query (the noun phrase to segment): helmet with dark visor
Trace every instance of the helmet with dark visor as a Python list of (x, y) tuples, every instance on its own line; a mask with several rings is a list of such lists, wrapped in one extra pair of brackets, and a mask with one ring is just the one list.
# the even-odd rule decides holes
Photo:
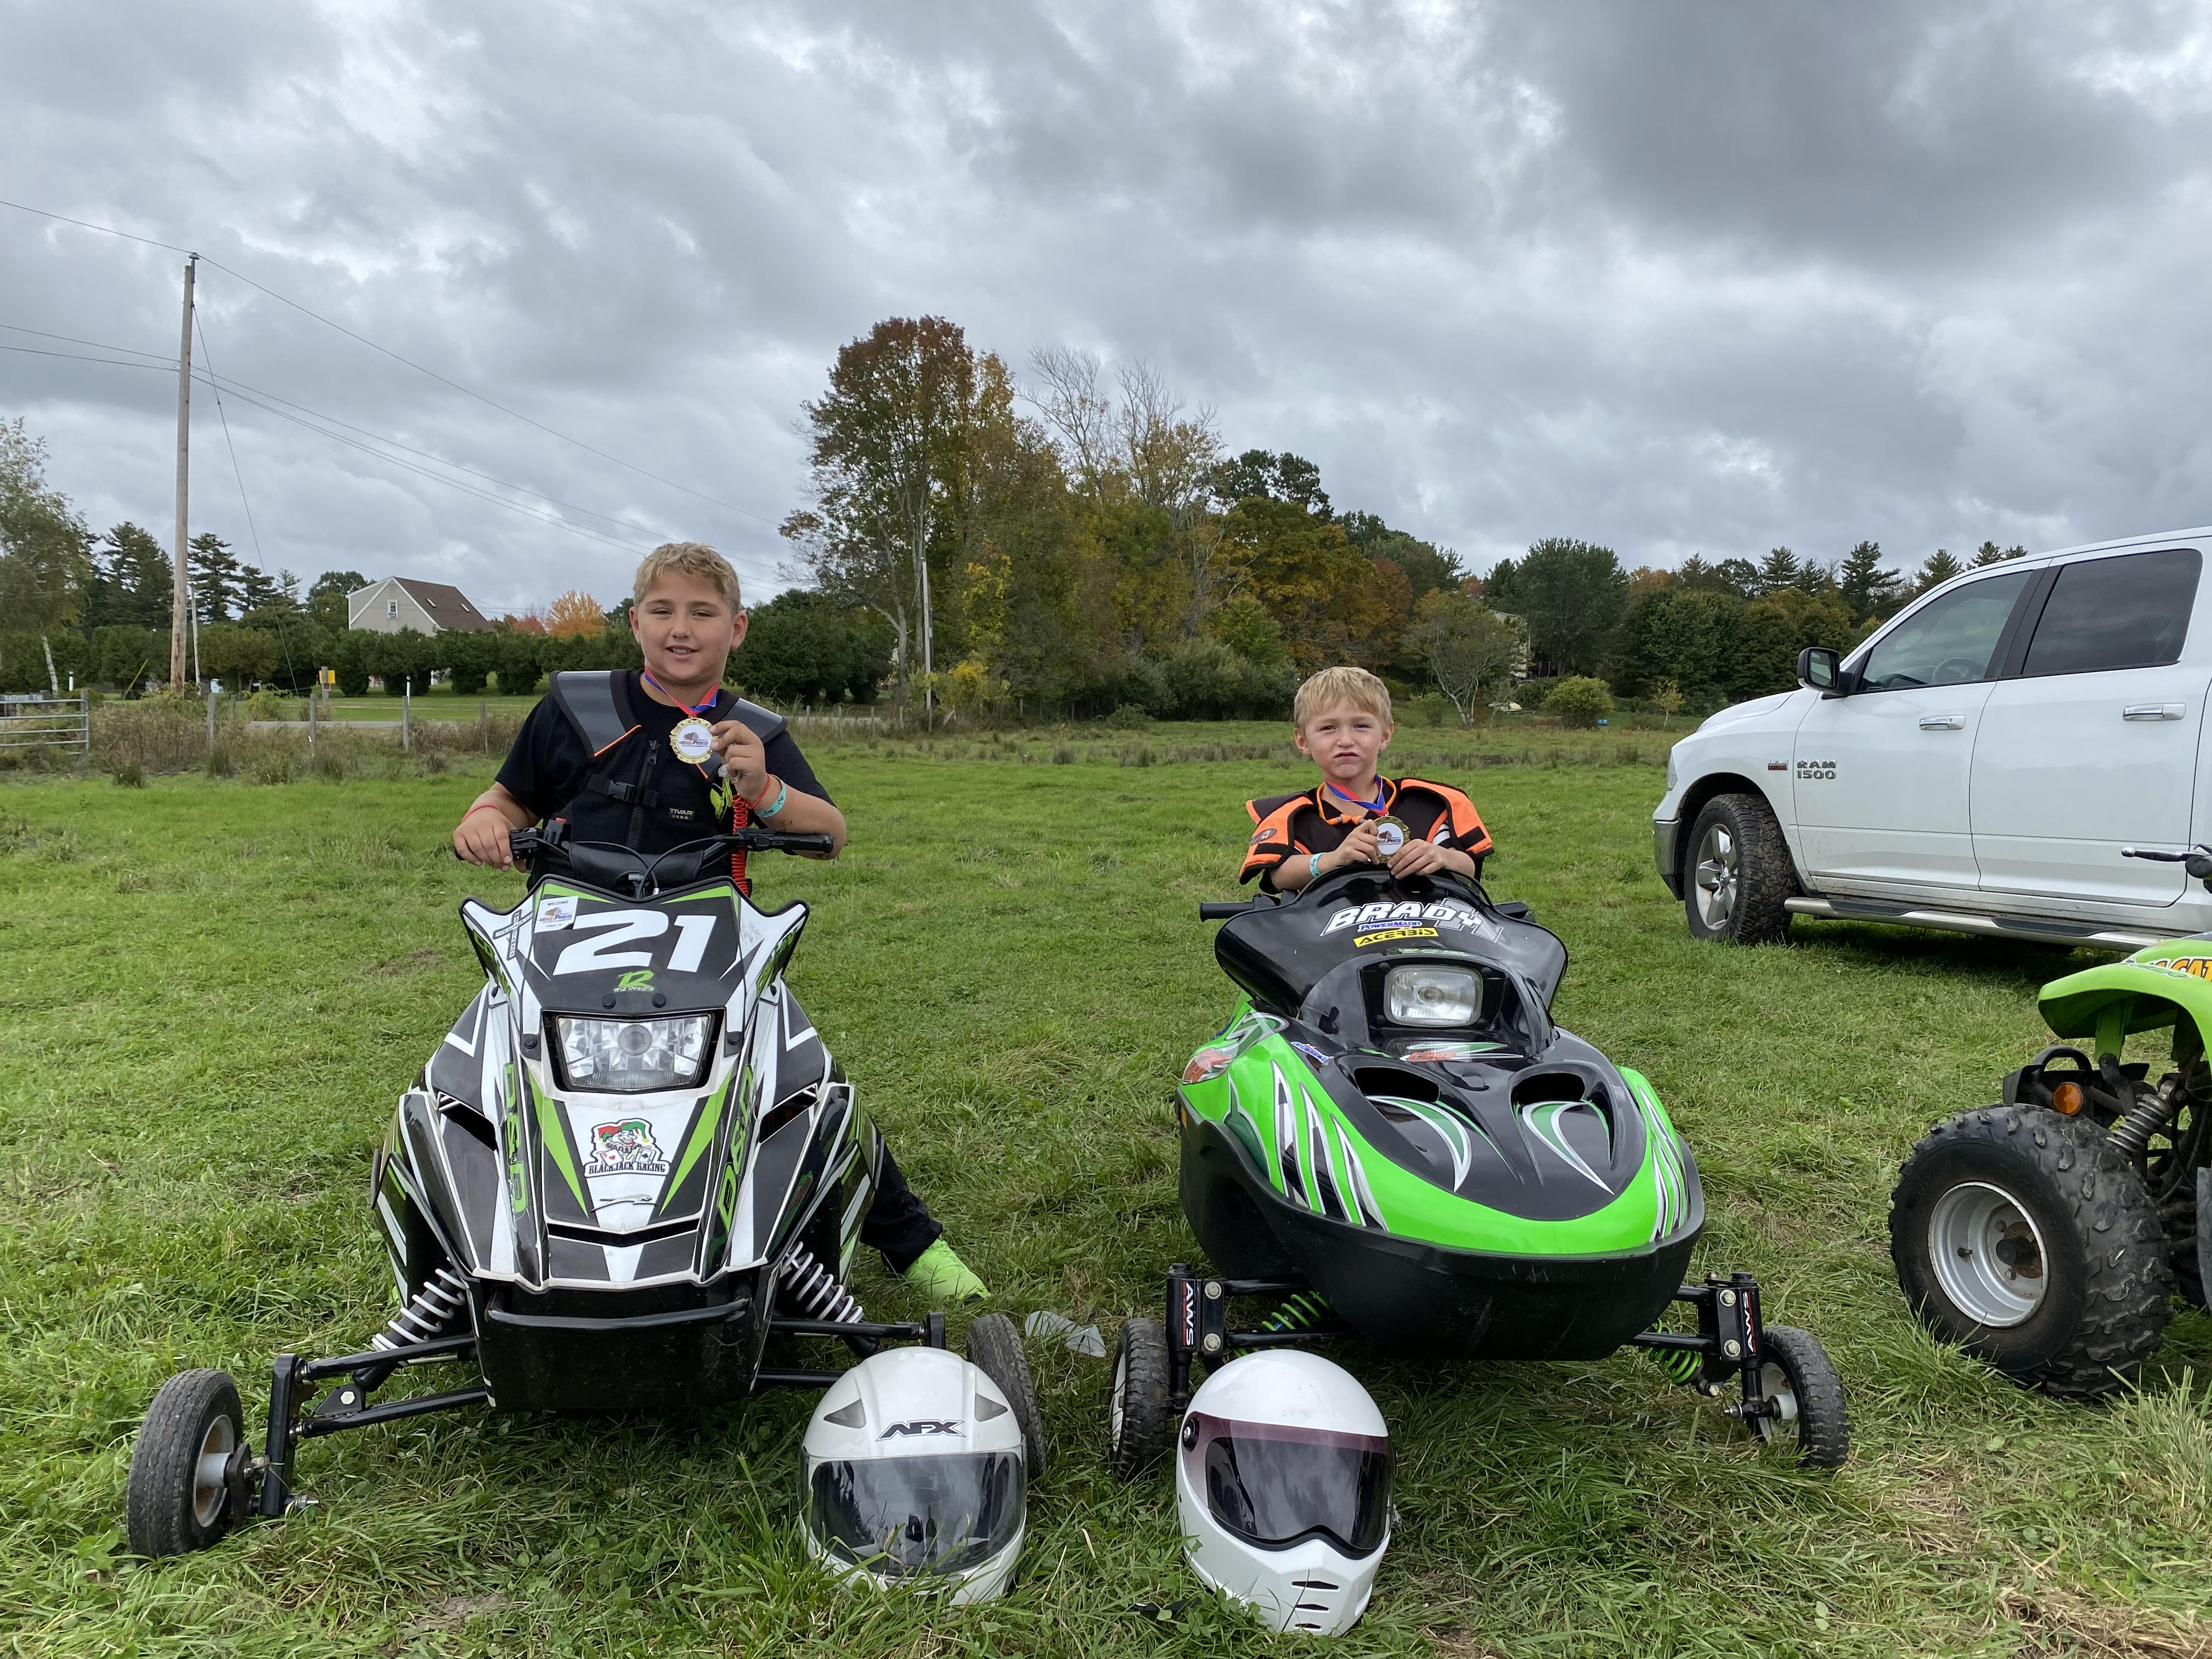
[(1240, 1422), (1193, 1412), (1186, 1420), (1183, 1456), (1194, 1460), (1210, 1513), (1231, 1534), (1261, 1549), (1285, 1549), (1312, 1537), (1327, 1539), (1351, 1559), (1364, 1558), (1382, 1545), (1388, 1533), (1394, 1460), (1387, 1437), (1289, 1425)]
[(961, 1572), (983, 1564), (1014, 1541), (1024, 1522), (1024, 1470), (1018, 1453), (977, 1452), (865, 1460), (829, 1460), (814, 1465), (805, 1498), (805, 1523), (821, 1547), (832, 1556), (886, 1578)]

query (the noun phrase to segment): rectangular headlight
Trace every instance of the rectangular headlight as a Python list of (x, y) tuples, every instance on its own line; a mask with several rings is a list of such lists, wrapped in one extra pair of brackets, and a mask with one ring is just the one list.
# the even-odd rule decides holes
[(1478, 1016), (1482, 999), (1481, 976), (1471, 969), (1442, 965), (1408, 965), (1390, 969), (1385, 978), (1385, 1001), (1389, 1019), (1396, 1024), (1445, 1027), (1473, 1024)]
[(710, 1063), (714, 1015), (699, 1014), (636, 1020), (555, 1016), (555, 1021), (566, 1085), (574, 1090), (629, 1093), (693, 1086), (702, 1080)]

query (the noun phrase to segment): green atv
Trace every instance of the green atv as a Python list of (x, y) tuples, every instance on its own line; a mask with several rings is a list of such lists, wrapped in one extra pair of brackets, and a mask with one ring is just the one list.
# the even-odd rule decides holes
[[(2002, 1102), (1937, 1125), (1905, 1160), (1892, 1199), (1891, 1248), (1899, 1283), (1916, 1314), (1933, 1330), (2021, 1382), (2057, 1396), (2092, 1397), (2127, 1385), (2161, 1339), (2175, 1291), (2202, 1309), (2212, 1296), (2204, 1274), (2212, 1263), (2212, 1073), (2208, 1073), (2204, 1034), (2212, 1025), (2212, 935), (2197, 934), (2151, 946), (2123, 961), (2075, 973), (2043, 988), (2039, 1007), (2055, 1036), (2088, 1045), (2050, 1047), (2004, 1079)], [(2153, 1084), (2147, 1062), (2122, 1062), (2128, 1036), (2171, 1029), (2171, 1069)], [(2182, 854), (2124, 848), (2126, 856), (2183, 864), (2212, 889), (2212, 846)]]

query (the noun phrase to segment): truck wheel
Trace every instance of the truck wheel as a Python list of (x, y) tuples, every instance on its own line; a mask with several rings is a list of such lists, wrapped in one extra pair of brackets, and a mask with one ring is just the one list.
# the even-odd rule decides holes
[(1784, 904), (1795, 884), (1794, 868), (1779, 824), (1763, 797), (1731, 793), (1714, 797), (1701, 811), (1692, 825), (1684, 890), (1688, 929), (1693, 938), (1754, 945), (1778, 941), (1786, 935), (1791, 917)]
[(2136, 1166), (2112, 1147), (2099, 1126), (2043, 1108), (1993, 1108), (1959, 1115), (1932, 1130), (1903, 1165), (1893, 1197), (1890, 1227), (1893, 1264), (1906, 1300), (1928, 1328), (2017, 1380), (2055, 1396), (2088, 1399), (2130, 1383), (2162, 1336), (2174, 1274), (2160, 1218)]

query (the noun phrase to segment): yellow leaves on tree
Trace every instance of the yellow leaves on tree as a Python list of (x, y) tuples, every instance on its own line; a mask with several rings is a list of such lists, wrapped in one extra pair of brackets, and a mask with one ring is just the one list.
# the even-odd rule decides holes
[(570, 590), (557, 596), (546, 609), (544, 619), (544, 632), (555, 637), (595, 635), (604, 630), (606, 624), (605, 613), (597, 600), (580, 590)]

